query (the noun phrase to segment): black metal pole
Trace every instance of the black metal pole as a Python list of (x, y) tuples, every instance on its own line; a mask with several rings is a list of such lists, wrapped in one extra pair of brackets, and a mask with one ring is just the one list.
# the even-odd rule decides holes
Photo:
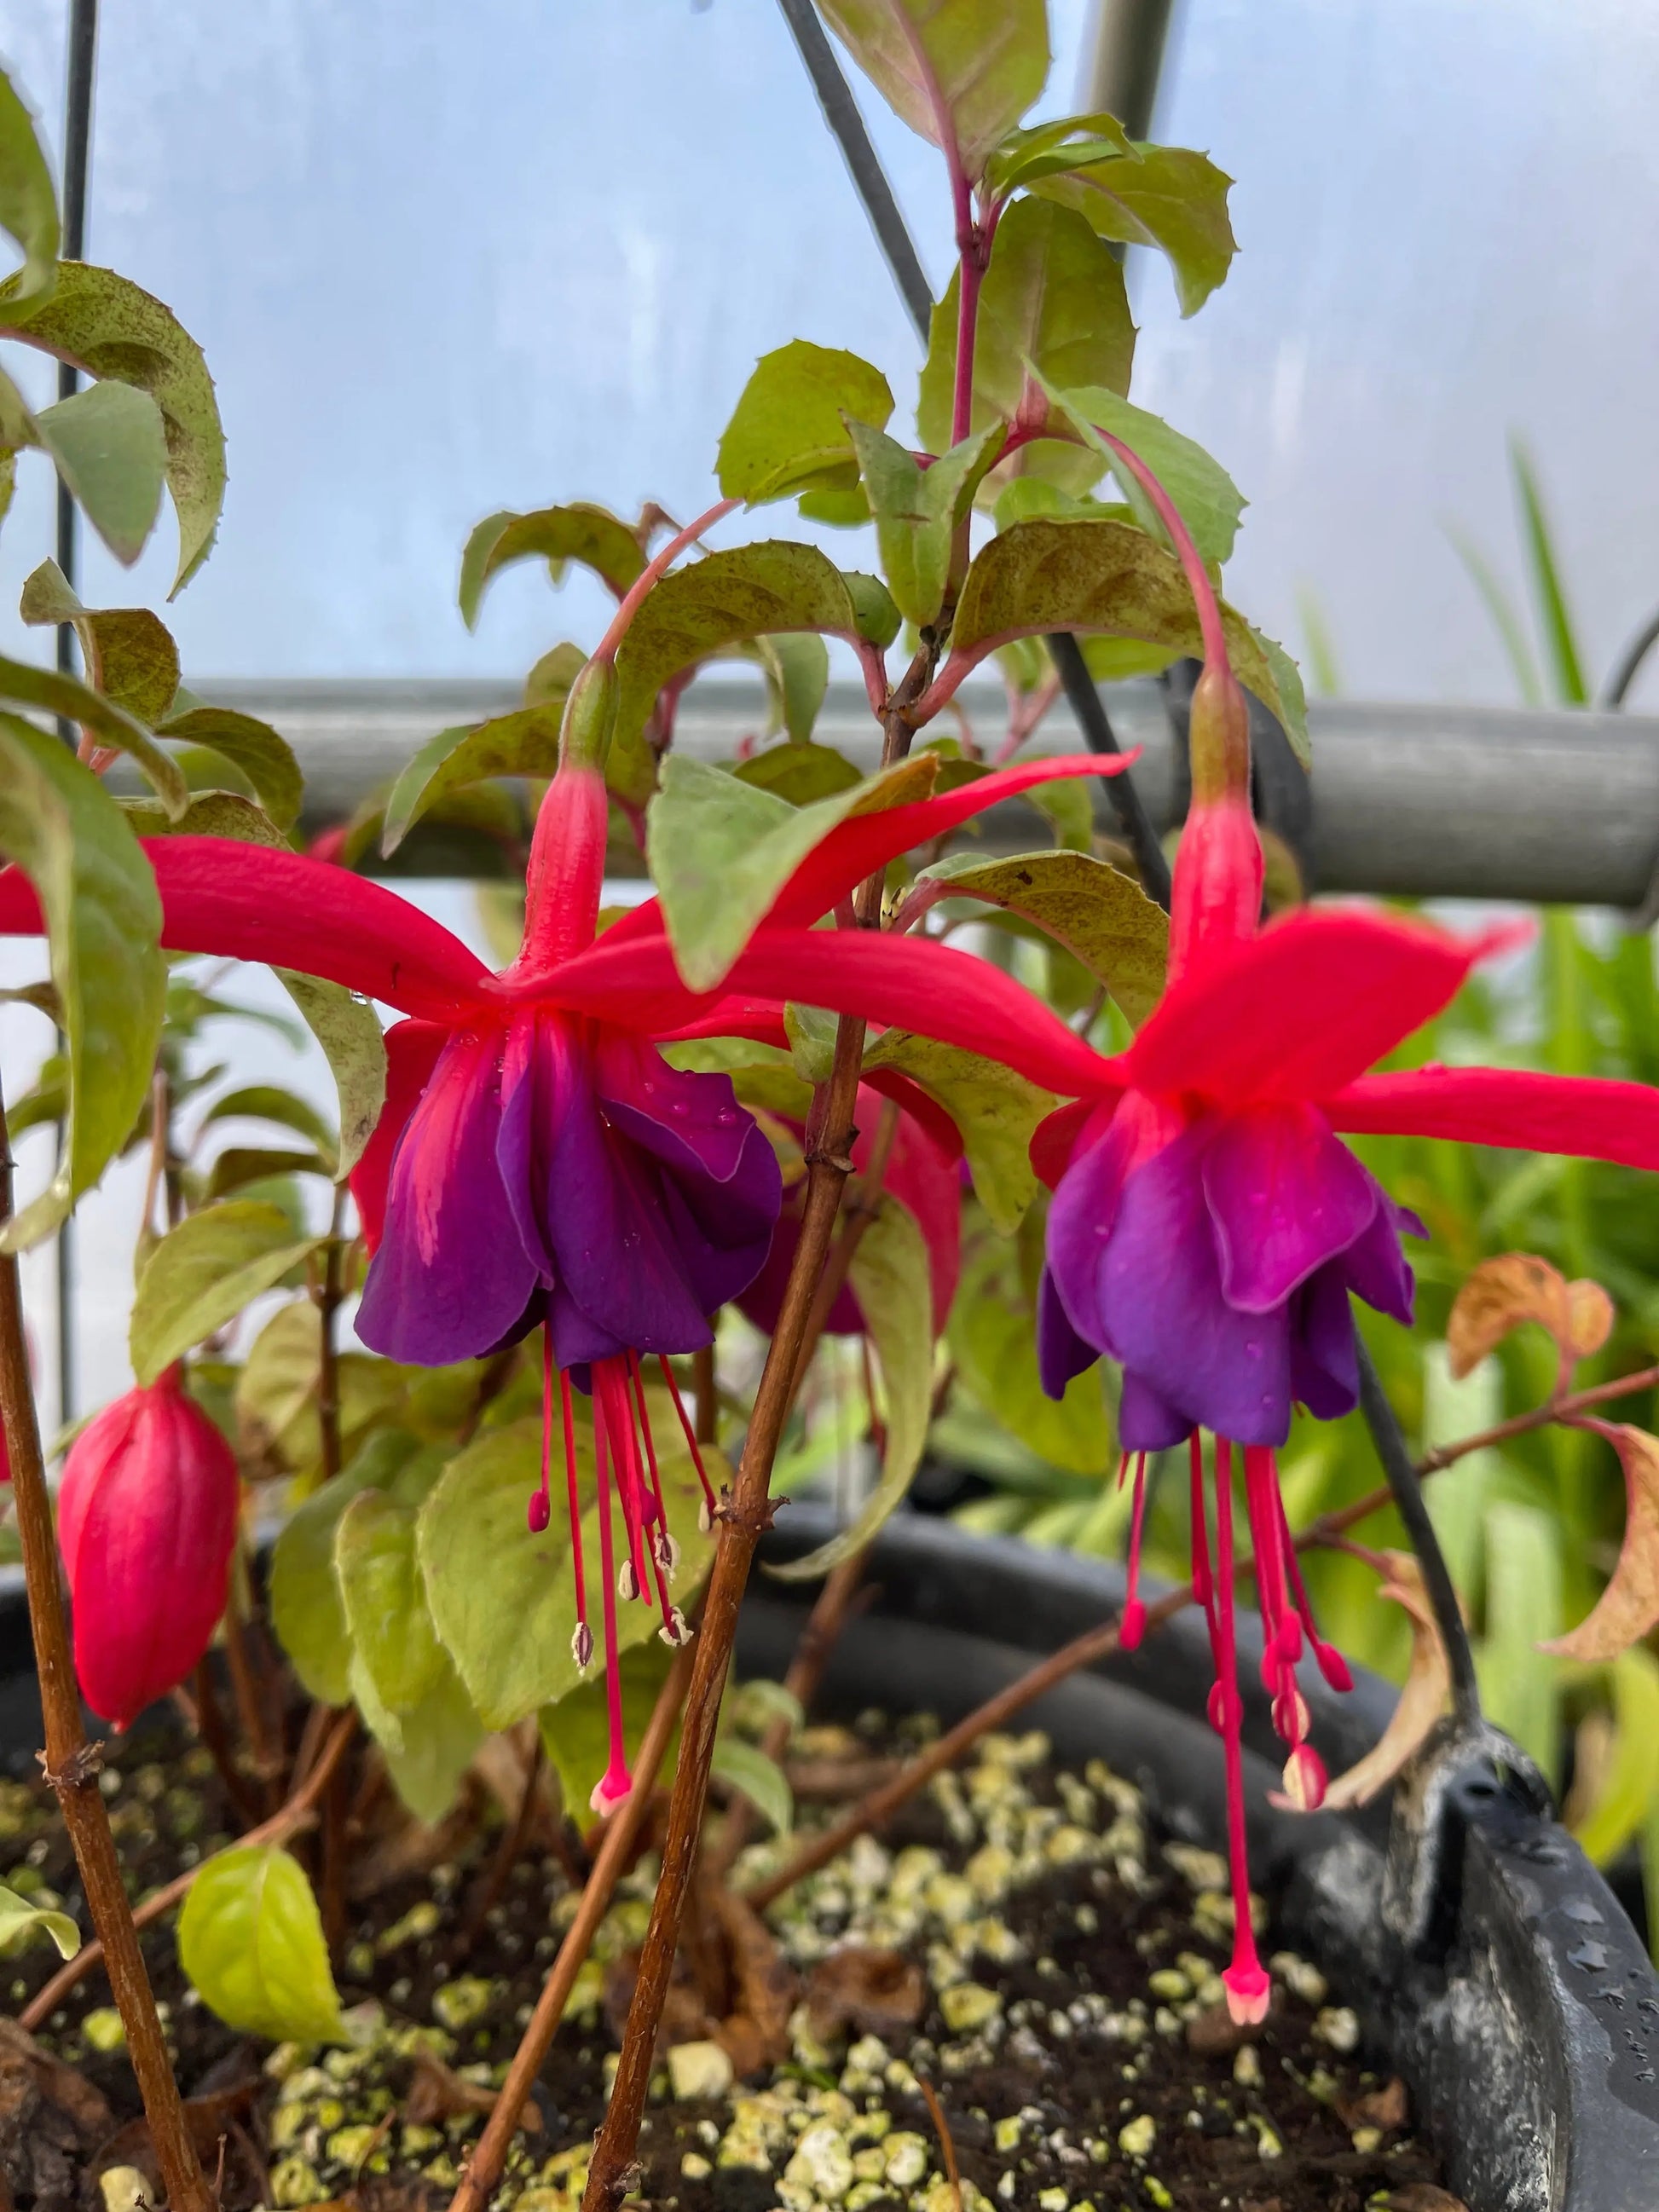
[[(63, 257), (74, 261), (84, 258), (98, 0), (70, 0), (63, 167)], [(75, 1417), (76, 1393), (74, 1328), (75, 1242), (72, 1217), (61, 1224), (56, 1242), (56, 1292), (59, 1424), (65, 1425)], [(72, 589), (77, 582), (77, 514), (70, 492), (59, 477), (56, 496), (56, 555), (58, 564)], [(56, 658), (59, 672), (75, 673), (75, 633), (66, 623), (57, 631)], [(68, 363), (58, 364), (58, 396), (60, 401), (73, 396), (79, 385), (78, 371)], [(72, 747), (76, 740), (71, 725), (59, 721), (60, 733)], [(61, 1122), (57, 1133), (60, 1152), (67, 1132)]]
[(1474, 1658), (1454, 1585), (1412, 1457), (1364, 1340), (1357, 1338), (1361, 1407), (1390, 1489), (1419, 1566), (1449, 1666), (1455, 1714), (1461, 1723), (1480, 1723), (1481, 1708)]
[[(780, 0), (780, 4), (905, 306), (924, 344), (928, 340), (933, 300), (925, 273), (847, 81), (811, 0)], [(1146, 891), (1167, 910), (1171, 895), (1170, 868), (1146, 809), (1127, 773), (1109, 780), (1107, 795), (1135, 859)], [(1048, 640), (1058, 673), (1090, 750), (1103, 755), (1121, 750), (1079, 644), (1069, 633), (1059, 633)]]

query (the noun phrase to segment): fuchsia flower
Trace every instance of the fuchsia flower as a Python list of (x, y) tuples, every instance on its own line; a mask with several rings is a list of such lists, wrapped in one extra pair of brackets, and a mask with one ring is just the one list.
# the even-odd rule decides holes
[[(1137, 1642), (1145, 1613), (1135, 1590), (1146, 1453), (1189, 1443), (1194, 1584), (1207, 1616), (1217, 1674), (1211, 1717), (1225, 1741), (1237, 1933), (1226, 1985), (1236, 2019), (1260, 2020), (1268, 1997), (1249, 1919), (1233, 1612), (1232, 1471), (1240, 1449), (1265, 1641), (1262, 1670), (1295, 1802), (1316, 1807), (1326, 1782), (1295, 1674), (1305, 1637), (1328, 1682), (1346, 1688), (1346, 1666), (1316, 1635), (1287, 1528), (1274, 1462), (1297, 1401), (1322, 1419), (1340, 1416), (1357, 1404), (1359, 1372), (1351, 1295), (1408, 1324), (1415, 1286), (1401, 1236), (1426, 1234), (1417, 1217), (1394, 1203), (1336, 1133), (1384, 1132), (1522, 1147), (1659, 1169), (1659, 1093), (1638, 1084), (1441, 1066), (1380, 1076), (1365, 1072), (1449, 1002), (1475, 962), (1516, 943), (1525, 928), (1498, 927), (1464, 941), (1425, 923), (1360, 908), (1304, 908), (1260, 927), (1262, 860), (1249, 805), (1248, 714), (1230, 668), (1210, 582), (1156, 480), (1138, 469), (1185, 557), (1205, 628), (1206, 666), (1193, 702), (1193, 804), (1176, 860), (1170, 978), (1165, 994), (1126, 1054), (1098, 1060), (1092, 1082), (1037, 1130), (1032, 1160), (1054, 1190), (1039, 1308), (1039, 1354), (1045, 1387), (1054, 1395), (1103, 1352), (1122, 1367), (1119, 1439), (1136, 1483), (1124, 1644)], [(1214, 1560), (1210, 1560), (1199, 1431), (1216, 1437)]]
[(82, 1693), (94, 1711), (123, 1730), (146, 1706), (182, 1682), (204, 1656), (225, 1607), (240, 1508), (239, 1474), (230, 1446), (210, 1417), (187, 1395), (176, 1363), (149, 1389), (135, 1388), (105, 1408), (80, 1432), (68, 1455), (58, 1496), (58, 1538), (72, 1602), (75, 1663)]
[[(654, 901), (594, 939), (607, 828), (602, 755), (609, 668), (592, 663), (573, 694), (560, 767), (540, 811), (532, 848), (523, 950), (506, 972), (494, 975), (453, 935), (391, 890), (331, 864), (283, 849), (189, 836), (144, 841), (161, 896), (167, 947), (295, 968), (393, 1006), (407, 1017), (389, 1030), (387, 1103), (352, 1182), (373, 1256), (356, 1326), (367, 1344), (403, 1361), (446, 1364), (544, 1329), (544, 1470), (529, 1510), (532, 1530), (549, 1524), (550, 1455), (563, 1443), (581, 1663), (592, 1654), (577, 1486), (574, 1389), (589, 1395), (597, 1468), (605, 1652), (615, 1657), (617, 1596), (653, 1607), (671, 1642), (685, 1632), (668, 1593), (676, 1551), (667, 1529), (643, 1384), (645, 1358), (655, 1358), (672, 1394), (666, 1358), (709, 1343), (712, 1311), (744, 1290), (764, 1265), (781, 1201), (776, 1157), (723, 1075), (680, 1073), (665, 1065), (652, 1040), (692, 1034), (779, 1036), (785, 999), (915, 1030), (976, 1051), (1015, 1054), (1053, 1089), (1069, 1093), (1091, 1072), (1096, 1056), (1009, 977), (970, 955), (880, 933), (815, 927), (872, 868), (1048, 777), (1118, 773), (1125, 759), (1030, 762), (939, 797), (847, 820), (800, 865), (717, 993), (692, 993), (681, 980)], [(0, 871), (0, 933), (39, 932), (39, 902), (18, 870)], [(617, 1669), (608, 1663), (612, 1757), (594, 1802), (605, 1810), (628, 1791)], [(673, 1399), (712, 1511), (714, 1499), (677, 1395)], [(620, 1564), (611, 1523), (613, 1491), (623, 1522)]]

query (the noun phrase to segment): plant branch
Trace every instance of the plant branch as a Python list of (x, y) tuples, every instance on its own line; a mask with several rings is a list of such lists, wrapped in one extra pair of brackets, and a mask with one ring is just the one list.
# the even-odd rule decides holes
[(336, 1330), (337, 1315), (343, 1294), (343, 1280), (344, 1249), (341, 1232), (346, 1188), (342, 1185), (337, 1187), (321, 1282), (314, 1291), (319, 1331), (318, 1398), (322, 1480), (327, 1481), (340, 1472), (342, 1462), (338, 1352)]
[[(333, 1776), (356, 1730), (356, 1711), (348, 1711), (338, 1717), (321, 1755), (305, 1782), (272, 1817), (238, 1838), (234, 1849), (256, 1848), (280, 1843), (312, 1824), (314, 1806)], [(19, 2017), (19, 2025), (31, 2033), (41, 2027), (66, 1996), (105, 1955), (105, 1944), (96, 1939), (82, 1947), (36, 1995)], [(151, 1924), (180, 1903), (199, 1875), (220, 1856), (216, 1852), (149, 1896), (131, 1915), (135, 1929)]]
[(689, 1682), (701, 1639), (677, 1651), (635, 1761), (633, 1790), (610, 1821), (581, 1898), (576, 1916), (567, 1931), (484, 2130), (468, 2160), (449, 2212), (483, 2212), (495, 2189), (523, 2108), (560, 2023), (579, 1970), (586, 1957), (621, 1874), (631, 1857)]
[[(109, 1958), (111, 1982), (172, 2212), (212, 2212), (214, 2200), (191, 2140), (145, 1967), (98, 1778), (100, 1750), (86, 1741), (58, 1574), (56, 1543), (30, 1376), (16, 1258), (0, 1253), (0, 1413), (9, 1462), (46, 1740), (40, 1762), (64, 1817), (95, 1929)], [(0, 1103), (0, 1224), (12, 1214), (12, 1160), (3, 1107)]]
[(797, 1364), (793, 1389), (799, 1392), (839, 1294), (846, 1284), (860, 1241), (880, 1211), (882, 1189), (896, 1133), (899, 1109), (896, 1101), (883, 1101), (868, 1168), (848, 1181), (842, 1209), (842, 1230), (830, 1254), (816, 1291)]
[(623, 598), (592, 657), (599, 664), (612, 660), (641, 602), (679, 554), (743, 502), (738, 498), (723, 499), (676, 533), (652, 559)]

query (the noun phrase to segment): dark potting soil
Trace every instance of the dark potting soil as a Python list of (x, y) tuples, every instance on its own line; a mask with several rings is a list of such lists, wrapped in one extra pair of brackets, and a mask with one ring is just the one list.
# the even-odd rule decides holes
[[(986, 1737), (964, 1766), (784, 1899), (769, 1917), (775, 1943), (705, 1908), (700, 1965), (675, 1986), (641, 2146), (641, 2199), (667, 2212), (1460, 2212), (1410, 2125), (1404, 2090), (1311, 1963), (1273, 1949), (1273, 2005), (1261, 2028), (1235, 2030), (1220, 2000), (1231, 1918), (1220, 1861), (1158, 1835), (1134, 1790), (1098, 1762), (1066, 1772), (1036, 1735)], [(575, 1902), (562, 1859), (536, 1837), (477, 1923), (503, 1822), (480, 1788), (439, 1831), (398, 1828), (384, 1794), (353, 1858), (374, 1890), (352, 1902), (335, 1974), (362, 2040), (348, 2050), (275, 2047), (226, 2029), (182, 1980), (170, 1917), (145, 1931), (145, 1952), (209, 2172), (223, 2149), (226, 2212), (347, 2200), (358, 2212), (442, 2212)], [(37, 2049), (0, 2032), (0, 2212), (126, 2212), (156, 2177), (106, 1983), (94, 1969), (43, 2027)], [(622, 1883), (538, 2086), (538, 2129), (518, 2137), (498, 2212), (576, 2212), (655, 1874), (648, 1855)], [(168, 1727), (142, 1727), (113, 1748), (102, 1782), (135, 1898), (232, 1838), (224, 1796), (209, 1760)], [(39, 1787), (0, 1784), (0, 1880), (86, 1918), (64, 1831)], [(856, 1729), (807, 1729), (791, 1755), (819, 1801), (801, 1820), (828, 1817), (840, 1770), (857, 1796), (872, 1761), (911, 1749), (929, 1725), (869, 1716)], [(0, 1985), (14, 2018), (60, 1963), (39, 1945), (0, 1960)], [(735, 1887), (787, 1847), (767, 1843), (738, 1860)], [(937, 2095), (949, 2151), (921, 2088)]]

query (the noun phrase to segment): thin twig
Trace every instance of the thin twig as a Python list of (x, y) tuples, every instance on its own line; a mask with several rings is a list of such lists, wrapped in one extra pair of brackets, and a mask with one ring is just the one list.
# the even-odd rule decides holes
[(633, 1789), (608, 1826), (574, 1918), (566, 1934), (482, 2136), (466, 2163), (449, 2212), (482, 2212), (495, 2191), (524, 2106), (558, 2027), (576, 1978), (611, 1901), (617, 1881), (632, 1856), (691, 1674), (694, 1644), (677, 1651), (635, 1761)]
[(694, 1435), (699, 1443), (715, 1443), (718, 1440), (718, 1395), (714, 1347), (712, 1344), (697, 1349), (692, 1355)]
[[(308, 1825), (314, 1816), (313, 1808), (340, 1762), (356, 1728), (355, 1710), (340, 1716), (321, 1755), (307, 1780), (272, 1817), (239, 1838), (234, 1848), (248, 1849), (281, 1843)], [(19, 2017), (21, 2027), (31, 2033), (41, 2026), (80, 1981), (105, 1956), (104, 1942), (94, 1939), (79, 1950), (38, 1993)], [(214, 1863), (214, 1853), (146, 1899), (131, 1915), (134, 1929), (143, 1928), (161, 1917), (180, 1902), (202, 1872)]]
[(1659, 1364), (1575, 1393), (1554, 1396), (1539, 1406), (1450, 1444), (1433, 1448), (1416, 1461), (1419, 1476), (1439, 1471), (1474, 1451), (1493, 1447), (1557, 1421), (1570, 1422), (1577, 1414), (1607, 1401), (1659, 1387)]
[(241, 1575), (235, 1575), (222, 1622), (225, 1652), (237, 1711), (264, 1802), (261, 1809), (268, 1815), (274, 1812), (284, 1762), (281, 1747), (273, 1735), (264, 1695), (264, 1687), (251, 1646), (249, 1622), (240, 1609)]
[(264, 1810), (235, 1765), (234, 1749), (212, 1678), (210, 1660), (204, 1657), (195, 1670), (195, 1731), (212, 1760), (221, 1783), (237, 1817), (250, 1824), (261, 1818)]
[(962, 2212), (963, 2196), (959, 2167), (953, 2138), (939, 2097), (926, 2077), (917, 2076), (917, 2085), (927, 2106), (938, 2136), (947, 2179), (954, 2197), (957, 2212)]

